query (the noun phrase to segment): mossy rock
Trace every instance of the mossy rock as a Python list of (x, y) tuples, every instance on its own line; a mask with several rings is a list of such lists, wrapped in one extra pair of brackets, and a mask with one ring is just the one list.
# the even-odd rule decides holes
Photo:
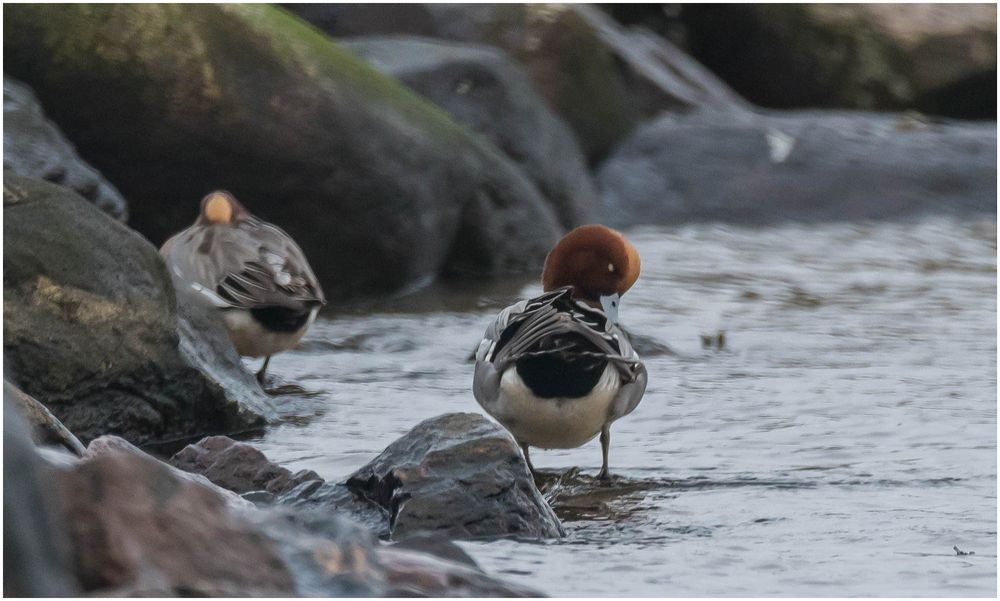
[(214, 188), (228, 188), (256, 214), (283, 227), (300, 243), (332, 302), (398, 291), (448, 272), (483, 275), (536, 269), (561, 230), (553, 210), (521, 171), (492, 146), (472, 136), (443, 113), (393, 79), (380, 74), (305, 23), (281, 9), (266, 5), (19, 5), (4, 13), (6, 70), (31, 84), (51, 115), (84, 156), (131, 198), (131, 224), (157, 244), (195, 219), (199, 198)]
[(155, 248), (138, 234), (113, 219), (67, 188), (9, 173), (4, 173), (4, 351), (7, 374), (20, 388), (43, 403), (72, 432), (85, 442), (107, 433), (116, 433), (138, 444), (176, 439), (211, 432), (232, 432), (262, 425), (267, 408), (261, 392), (226, 390), (185, 359), (179, 346), (178, 319), (171, 279)]

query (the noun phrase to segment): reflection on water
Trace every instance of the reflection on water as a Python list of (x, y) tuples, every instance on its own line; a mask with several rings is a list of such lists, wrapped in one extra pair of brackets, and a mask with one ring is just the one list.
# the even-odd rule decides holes
[[(599, 443), (567, 451), (533, 451), (535, 465), (552, 474), (544, 489), (569, 531), (565, 540), (460, 543), (487, 569), (555, 595), (884, 595), (995, 596), (996, 588), (996, 222), (929, 218), (913, 223), (794, 225), (758, 229), (706, 226), (637, 229), (628, 233), (643, 257), (643, 276), (623, 301), (622, 321), (641, 337), (651, 381), (642, 405), (612, 428), (611, 468), (618, 478), (607, 488), (592, 479), (601, 464)], [(286, 397), (287, 422), (269, 429), (257, 442), (269, 456), (295, 469), (312, 468), (328, 479), (346, 476), (419, 421), (449, 411), (480, 411), (471, 394), (471, 354), (495, 310), (540, 288), (531, 280), (444, 285), (378, 306), (326, 314), (297, 351), (276, 357), (270, 367), (282, 382), (322, 392), (314, 397)], [(702, 344), (724, 331), (724, 344)], [(976, 554), (958, 556), (953, 546)]]

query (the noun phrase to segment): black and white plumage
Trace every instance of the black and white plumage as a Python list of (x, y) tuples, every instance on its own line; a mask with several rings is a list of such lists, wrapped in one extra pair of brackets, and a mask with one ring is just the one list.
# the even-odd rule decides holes
[(601, 434), (603, 455), (601, 477), (608, 477), (607, 455), (610, 424), (633, 411), (643, 396), (647, 381), (646, 369), (624, 333), (604, 312), (573, 296), (573, 287), (566, 286), (505, 308), (488, 328), (476, 354), (474, 395), (481, 406), (509, 430), (528, 456), (527, 447), (552, 448), (571, 448), (579, 446)]
[(325, 300), (325, 296), (302, 251), (292, 238), (280, 228), (253, 216), (227, 192), (213, 192), (203, 201), (201, 214), (193, 225), (172, 237), (161, 247), (161, 253), (178, 285), (188, 285), (219, 309), (236, 348), (240, 355), (267, 358), (257, 378), (262, 378), (270, 356), (292, 348), (308, 329)]

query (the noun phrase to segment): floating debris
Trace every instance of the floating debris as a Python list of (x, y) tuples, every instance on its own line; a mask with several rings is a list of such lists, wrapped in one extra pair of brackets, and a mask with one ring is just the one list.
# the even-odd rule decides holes
[(975, 551), (968, 551), (968, 552), (960, 550), (957, 546), (953, 546), (954, 551), (955, 551), (958, 556), (964, 556), (975, 555)]

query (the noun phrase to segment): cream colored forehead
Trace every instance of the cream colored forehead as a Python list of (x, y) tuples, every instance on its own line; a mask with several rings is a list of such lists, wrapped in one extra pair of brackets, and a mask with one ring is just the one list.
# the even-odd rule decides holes
[(205, 204), (204, 212), (206, 219), (213, 223), (227, 223), (232, 220), (233, 209), (229, 199), (223, 194), (217, 193), (210, 196)]

